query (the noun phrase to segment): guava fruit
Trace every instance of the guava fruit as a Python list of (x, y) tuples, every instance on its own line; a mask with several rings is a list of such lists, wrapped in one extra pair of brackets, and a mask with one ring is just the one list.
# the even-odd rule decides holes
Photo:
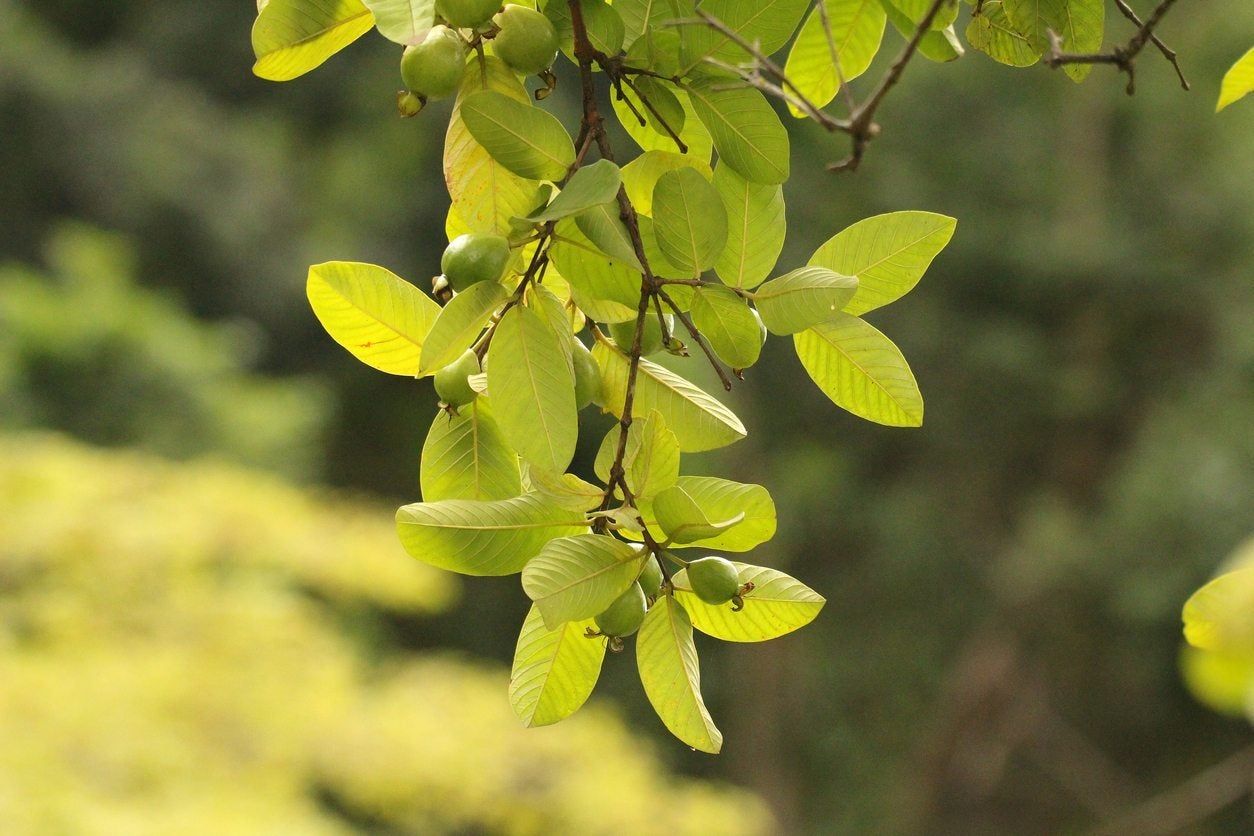
[(408, 46), (404, 51), (401, 64), (401, 75), (407, 89), (417, 95), (432, 99), (440, 99), (456, 93), (460, 86), (465, 73), (466, 61), (466, 44), (457, 32), (445, 26), (437, 25), (430, 30), (422, 42)]
[(441, 271), (455, 291), (462, 291), (474, 284), (484, 281), (497, 281), (502, 277), (511, 257), (508, 240), (501, 236), (483, 233), (466, 233), (455, 238), (445, 250), (441, 260)]
[(477, 28), (486, 23), (501, 7), (501, 0), (436, 0), (436, 13), (451, 26), (459, 28)]
[(650, 557), (646, 562), (641, 574), (637, 581), (647, 597), (656, 596), (660, 590), (663, 582), (663, 574), (657, 558)]
[(460, 358), (442, 369), (435, 375), (434, 382), (435, 389), (442, 402), (453, 408), (463, 406), (472, 402), (477, 394), (468, 381), (469, 376), (480, 373), (481, 368), (478, 358), (473, 350), (467, 350)]
[(687, 567), (688, 579), (693, 592), (704, 602), (715, 605), (726, 603), (738, 594), (740, 587), (737, 569), (729, 560), (715, 556), (710, 556), (690, 562)]
[(595, 622), (599, 631), (604, 635), (616, 638), (621, 638), (635, 633), (641, 625), (647, 611), (646, 596), (638, 583), (632, 583), (631, 587), (614, 601), (605, 611), (595, 617)]
[(547, 17), (534, 9), (518, 5), (508, 5), (492, 19), (501, 30), (492, 41), (494, 53), (518, 74), (535, 75), (549, 68), (555, 59), (558, 44), (556, 30)]
[(575, 387), (576, 405), (578, 409), (582, 409), (594, 402), (599, 398), (601, 390), (601, 381), (600, 370), (592, 354), (580, 340), (576, 339), (574, 343), (572, 356), (575, 375)]

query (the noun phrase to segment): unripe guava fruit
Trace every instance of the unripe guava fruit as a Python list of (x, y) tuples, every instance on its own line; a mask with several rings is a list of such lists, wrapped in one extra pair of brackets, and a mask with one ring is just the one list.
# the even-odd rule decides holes
[(548, 18), (534, 9), (518, 5), (508, 5), (492, 19), (500, 30), (493, 40), (493, 48), (496, 55), (517, 73), (525, 75), (537, 74), (549, 68), (555, 59), (558, 44), (556, 30)]
[(582, 409), (594, 402), (599, 398), (601, 391), (601, 381), (600, 370), (592, 354), (580, 340), (575, 339), (572, 354), (575, 376), (575, 387), (576, 405), (578, 409)]
[[(655, 315), (649, 314), (645, 320), (641, 344), (641, 356), (647, 356), (660, 351), (663, 347), (661, 326)], [(624, 353), (630, 353), (633, 343), (635, 331), (635, 320), (626, 322), (610, 324), (609, 329), (612, 339)], [(673, 331), (673, 316), (667, 313), (666, 318), (668, 330)]]
[(442, 272), (455, 291), (463, 291), (472, 285), (484, 281), (497, 281), (502, 277), (511, 257), (508, 240), (501, 236), (482, 233), (466, 233), (454, 239), (445, 250), (441, 262)]
[(480, 373), (479, 359), (473, 350), (467, 350), (459, 359), (437, 372), (434, 379), (435, 390), (444, 403), (455, 408), (471, 403), (477, 394), (468, 381), (469, 376)]
[(594, 618), (599, 631), (606, 636), (621, 638), (635, 633), (641, 625), (647, 611), (647, 603), (645, 595), (638, 583), (632, 583), (631, 587), (614, 601), (604, 612)]
[(501, 0), (436, 0), (436, 13), (450, 25), (459, 28), (477, 28), (486, 23), (501, 7)]
[(737, 569), (729, 560), (715, 556), (710, 556), (690, 562), (687, 567), (688, 580), (694, 593), (704, 602), (715, 605), (721, 604), (731, 600), (738, 592), (740, 587)]
[(641, 574), (637, 581), (647, 597), (656, 596), (660, 590), (663, 582), (663, 574), (657, 558), (651, 556), (646, 562)]
[(404, 51), (401, 64), (401, 74), (406, 88), (415, 94), (432, 99), (444, 98), (457, 92), (464, 76), (466, 63), (466, 46), (460, 35), (446, 26), (439, 25), (432, 28), (422, 42), (408, 46)]

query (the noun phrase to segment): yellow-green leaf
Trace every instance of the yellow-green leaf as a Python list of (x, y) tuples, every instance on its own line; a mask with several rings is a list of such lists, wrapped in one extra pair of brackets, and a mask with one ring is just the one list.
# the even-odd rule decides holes
[(1184, 635), (1189, 644), (1204, 650), (1254, 653), (1254, 567), (1246, 567), (1220, 575), (1196, 591), (1188, 600), (1183, 609)]
[(522, 306), (514, 306), (503, 316), (492, 339), (487, 358), (488, 381), (497, 419), (508, 442), (526, 461), (556, 472), (563, 472), (573, 457), (578, 431), (573, 372), (569, 359), (568, 337), (560, 334), (535, 312)]
[(399, 44), (406, 45), (418, 43), (434, 25), (436, 0), (361, 0), (374, 14), (376, 26), (383, 36)]
[(685, 277), (695, 277), (713, 265), (724, 249), (727, 239), (727, 214), (721, 198), (710, 182), (693, 168), (684, 167), (665, 173), (659, 178), (655, 187), (652, 204), (656, 240), (668, 263), (679, 269)]
[(252, 45), (257, 60), (252, 71), (259, 77), (273, 81), (289, 81), (311, 71), (369, 31), (375, 24), (371, 11), (359, 0), (271, 0), (259, 13), (252, 30)]
[(753, 288), (762, 282), (774, 268), (784, 244), (786, 229), (785, 207), (782, 186), (775, 184), (761, 184), (748, 181), (729, 166), (719, 163), (713, 174), (713, 184), (721, 198), (728, 217), (727, 244), (713, 267), (724, 284), (740, 288)]
[(441, 411), (436, 416), (424, 443), (421, 455), (420, 477), (423, 500), (430, 502), (447, 499), (500, 500), (519, 496), (523, 492), (517, 456), (505, 441), (491, 413), (488, 398), (478, 397), (470, 404), (462, 407), (457, 415), (450, 415)]
[(794, 631), (810, 623), (827, 603), (823, 597), (799, 581), (777, 570), (736, 562), (740, 585), (752, 583), (754, 588), (742, 596), (743, 610), (735, 611), (730, 603), (721, 605), (707, 604), (692, 592), (684, 569), (672, 576), (676, 598), (688, 612), (694, 627), (704, 633), (724, 641), (756, 642), (774, 639)]
[(713, 176), (709, 164), (698, 159), (691, 154), (683, 155), (662, 150), (651, 150), (642, 154), (623, 167), (622, 172), (623, 187), (636, 210), (639, 214), (652, 217), (653, 213), (652, 203), (654, 190), (659, 178), (667, 172), (686, 167), (692, 167), (708, 179)]
[(569, 135), (560, 121), (545, 110), (495, 90), (480, 90), (466, 96), (460, 107), (460, 114), (475, 140), (500, 164), (518, 176), (534, 180), (559, 180), (565, 177), (568, 168), (574, 162), (575, 152)]
[(652, 501), (652, 512), (658, 525), (671, 542), (682, 545), (712, 538), (740, 523), (745, 517), (743, 510), (725, 519), (710, 519), (692, 497), (681, 487), (676, 485), (658, 494)]
[(671, 733), (688, 745), (700, 751), (717, 754), (722, 747), (722, 735), (715, 725), (704, 703), (701, 692), (699, 663), (688, 612), (671, 596), (662, 594), (648, 612), (637, 638), (637, 664), (646, 695), (659, 717)]
[[(879, 0), (820, 0), (825, 6), (831, 34), (830, 40), (819, 10), (815, 8), (808, 17), (790, 51), (784, 72), (807, 98), (819, 108), (830, 103), (839, 90), (841, 76), (847, 84), (864, 73), (880, 48), (886, 24), (885, 11)], [(803, 111), (790, 104), (789, 108), (794, 116), (804, 117)], [(839, 56), (839, 73), (834, 57)]]
[(900, 211), (867, 218), (852, 225), (824, 243), (809, 260), (810, 265), (825, 267), (839, 274), (857, 277), (860, 286), (844, 310), (858, 316), (894, 301), (914, 288), (937, 254), (948, 244), (956, 229), (956, 220), (943, 215), (917, 211)]
[(734, 369), (745, 369), (757, 362), (762, 346), (762, 335), (758, 320), (744, 299), (729, 288), (712, 284), (696, 289), (692, 304), (692, 319), (717, 356)]
[[(723, 404), (690, 382), (658, 364), (642, 358), (638, 372), (633, 410), (637, 414), (646, 414), (656, 409), (678, 440), (682, 452), (693, 452), (715, 449), (726, 446), (745, 437), (746, 431), (740, 420)], [(593, 350), (602, 371), (602, 389), (605, 409), (620, 417), (625, 399), (629, 360), (626, 355), (614, 348), (599, 342)]]
[(330, 262), (310, 267), (307, 282), (307, 296), (315, 314), (330, 336), (361, 361), (379, 370), (396, 375), (419, 376), (420, 357), (423, 343), (441, 309), (434, 301), (416, 287), (382, 267), (354, 262)]
[(850, 302), (858, 288), (858, 279), (850, 275), (843, 275), (823, 267), (808, 266), (800, 268), (763, 284), (754, 293), (755, 304), (766, 326), (772, 333), (784, 335), (796, 333), (831, 319)]
[(719, 77), (702, 77), (693, 80), (687, 88), (696, 114), (709, 131), (721, 160), (751, 182), (780, 185), (788, 180), (790, 169), (790, 146), (787, 132), (763, 94), (755, 88), (730, 86), (728, 79)]
[(1254, 48), (1250, 48), (1225, 74), (1222, 81), (1220, 94), (1216, 106), (1216, 113), (1254, 91)]
[[(680, 461), (680, 450), (677, 438), (667, 426), (659, 412), (653, 410), (648, 416), (635, 418), (630, 427), (624, 452), (623, 467), (629, 490), (637, 500), (648, 498), (674, 485), (679, 477)], [(596, 474), (603, 482), (608, 483), (611, 469), (619, 444), (621, 428), (617, 424), (606, 433), (593, 465)]]
[(588, 530), (584, 514), (561, 508), (534, 493), (499, 501), (444, 500), (406, 505), (397, 511), (397, 525), (401, 543), (410, 555), (433, 566), (467, 575), (484, 576), (508, 575), (518, 572), (553, 538), (579, 534)]
[[(767, 489), (761, 485), (741, 483), (715, 477), (695, 476), (680, 476), (676, 483), (695, 502), (707, 519), (728, 519), (740, 514), (744, 515), (737, 524), (710, 537), (690, 542), (688, 546), (735, 552), (746, 552), (770, 540), (776, 532), (777, 521), (774, 503)], [(640, 504), (640, 514), (657, 539), (664, 538), (651, 502), (647, 500)]]
[(898, 348), (883, 334), (861, 319), (841, 312), (836, 318), (795, 335), (794, 342), (797, 353), (806, 371), (824, 393), (837, 405), (858, 416), (874, 422), (891, 426), (916, 427), (922, 424), (924, 407), (922, 397), (912, 372)]
[(544, 624), (538, 608), (533, 605), (524, 621), (515, 650), (509, 689), (510, 702), (516, 714), (528, 727), (549, 725), (561, 721), (578, 710), (590, 696), (599, 677), (606, 646), (605, 639), (587, 637), (586, 630), (595, 627), (593, 620), (568, 622), (554, 630), (549, 630)]
[(553, 630), (565, 622), (591, 618), (601, 613), (633, 583), (649, 553), (643, 546), (622, 541), (608, 535), (595, 533), (552, 539), (527, 563), (522, 572), (523, 589), (541, 612), (545, 625)]
[(482, 332), (492, 314), (504, 304), (510, 295), (506, 288), (497, 282), (479, 282), (459, 293), (442, 309), (436, 318), (424, 342), (420, 363), (420, 372), (433, 374), (458, 359), (473, 343), (476, 337)]
[(1032, 40), (1025, 34), (1017, 29), (1007, 16), (1001, 0), (988, 0), (977, 14), (973, 15), (966, 29), (966, 36), (972, 47), (983, 52), (999, 63), (1015, 67), (1033, 66), (1040, 58), (1042, 53), (1034, 47)]

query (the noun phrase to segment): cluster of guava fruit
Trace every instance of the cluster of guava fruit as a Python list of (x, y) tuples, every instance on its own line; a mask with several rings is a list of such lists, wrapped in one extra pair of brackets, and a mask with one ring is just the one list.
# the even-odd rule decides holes
[(499, 0), (438, 0), (436, 4), (437, 18), (443, 21), (430, 29), (421, 41), (407, 46), (402, 56), (401, 73), (406, 90), (402, 95), (400, 105), (402, 115), (411, 116), (419, 112), (426, 101), (445, 98), (457, 92), (464, 77), (469, 49), (489, 40), (496, 56), (517, 73), (527, 75), (541, 74), (549, 69), (556, 57), (558, 42), (556, 30), (548, 18), (534, 8), (512, 4), (501, 6)]

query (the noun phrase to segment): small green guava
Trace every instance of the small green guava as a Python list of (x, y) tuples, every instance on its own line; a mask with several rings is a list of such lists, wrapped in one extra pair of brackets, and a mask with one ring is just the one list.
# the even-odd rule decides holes
[(468, 379), (471, 375), (478, 374), (481, 369), (478, 358), (473, 350), (467, 350), (460, 358), (437, 372), (434, 379), (435, 390), (443, 403), (455, 409), (470, 403), (475, 399), (477, 393), (471, 386)]
[(704, 602), (714, 605), (726, 603), (738, 594), (740, 587), (737, 569), (731, 562), (721, 557), (710, 556), (690, 562), (687, 567), (688, 580), (694, 593)]
[(483, 233), (466, 233), (455, 238), (444, 251), (441, 261), (441, 271), (455, 291), (463, 291), (472, 285), (485, 281), (498, 281), (502, 276), (512, 256), (508, 240), (501, 236)]
[(557, 34), (553, 25), (545, 15), (532, 8), (510, 4), (492, 19), (500, 31), (493, 40), (493, 52), (512, 69), (521, 75), (535, 75), (547, 70), (554, 62), (558, 45)]
[(450, 25), (459, 28), (478, 28), (487, 22), (501, 7), (501, 0), (436, 0), (436, 13)]
[(583, 409), (597, 400), (601, 392), (601, 380), (600, 369), (590, 350), (579, 340), (575, 338), (572, 354), (574, 368), (576, 405), (578, 409)]
[(603, 635), (615, 638), (630, 636), (639, 629), (647, 611), (647, 602), (645, 594), (638, 583), (632, 583), (631, 587), (621, 595), (603, 612), (595, 617), (596, 626)]
[(651, 556), (646, 562), (640, 576), (637, 581), (647, 597), (656, 596), (660, 590), (663, 582), (663, 574), (657, 558)]
[(466, 46), (460, 35), (454, 30), (438, 24), (430, 30), (422, 42), (408, 46), (404, 51), (401, 64), (401, 75), (407, 89), (417, 95), (432, 99), (440, 99), (456, 93), (460, 86), (465, 73), (466, 61)]
[[(663, 349), (663, 343), (661, 326), (656, 316), (651, 314), (646, 317), (642, 334), (641, 349), (642, 356), (651, 355)], [(635, 332), (635, 320), (626, 322), (609, 324), (610, 336), (624, 353), (629, 353), (633, 344)], [(672, 314), (665, 315), (668, 330), (673, 334), (674, 320)]]

